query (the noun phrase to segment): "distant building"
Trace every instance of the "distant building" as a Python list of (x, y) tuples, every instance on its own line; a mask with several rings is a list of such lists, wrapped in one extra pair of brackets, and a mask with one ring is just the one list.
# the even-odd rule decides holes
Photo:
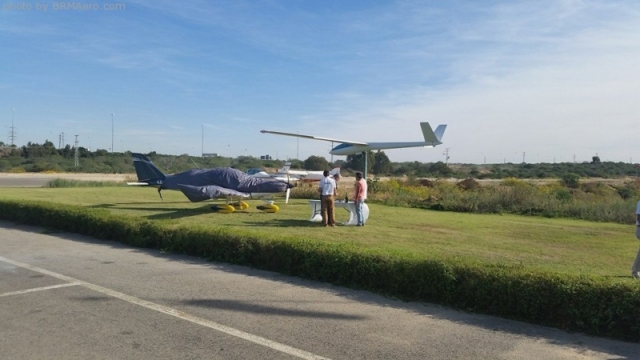
[(262, 160), (272, 160), (272, 157), (269, 155), (261, 155), (260, 158)]
[(202, 153), (202, 157), (216, 157), (219, 155), (216, 153)]

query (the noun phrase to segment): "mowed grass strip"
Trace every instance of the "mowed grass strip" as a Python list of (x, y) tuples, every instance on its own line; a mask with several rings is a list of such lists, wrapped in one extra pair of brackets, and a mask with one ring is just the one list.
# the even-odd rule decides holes
[[(630, 281), (630, 265), (640, 244), (635, 238), (635, 228), (629, 225), (508, 215), (482, 215), (463, 213), (443, 212), (369, 204), (371, 214), (366, 227), (339, 226), (335, 228), (326, 228), (308, 221), (311, 214), (308, 200), (293, 199), (289, 205), (279, 200), (280, 211), (276, 213), (263, 213), (255, 208), (263, 202), (258, 200), (248, 200), (251, 206), (248, 210), (227, 214), (213, 213), (209, 207), (217, 202), (190, 203), (180, 192), (164, 191), (162, 201), (154, 189), (138, 187), (104, 187), (100, 188), (76, 188), (0, 189), (0, 200), (35, 200), (105, 209), (114, 213), (156, 221), (170, 227), (231, 228), (241, 234), (254, 235), (266, 240), (300, 239), (322, 243), (341, 244), (368, 252), (417, 259), (432, 259), (462, 263), (511, 266), (524, 269), (579, 275), (605, 277), (615, 281)], [(343, 209), (337, 209), (337, 221), (347, 221), (348, 213)]]

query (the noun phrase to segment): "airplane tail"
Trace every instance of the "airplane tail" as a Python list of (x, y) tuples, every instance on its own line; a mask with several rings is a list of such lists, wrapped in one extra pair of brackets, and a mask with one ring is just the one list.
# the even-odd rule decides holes
[(434, 133), (437, 139), (437, 140), (441, 142), (447, 125), (439, 125), (436, 129)]
[(332, 176), (336, 175), (336, 174), (340, 176), (340, 167), (338, 167), (340, 166), (336, 167), (332, 170), (330, 171), (330, 175)]
[(148, 157), (142, 154), (136, 153), (132, 154), (134, 165), (139, 182), (157, 183), (159, 179), (160, 181), (164, 180), (167, 176), (155, 166)]
[(447, 125), (439, 125), (434, 133), (428, 122), (420, 123), (423, 135), (426, 143), (430, 143), (434, 145), (441, 144), (441, 140)]
[(276, 172), (279, 173), (288, 173), (288, 170), (289, 172), (291, 166), (291, 162), (286, 162), (284, 166)]

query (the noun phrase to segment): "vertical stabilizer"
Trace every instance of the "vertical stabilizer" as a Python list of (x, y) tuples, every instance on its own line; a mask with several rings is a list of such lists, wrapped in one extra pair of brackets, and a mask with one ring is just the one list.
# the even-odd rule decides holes
[(134, 165), (139, 182), (155, 182), (158, 180), (164, 180), (167, 176), (161, 171), (151, 162), (149, 158), (142, 154), (136, 153), (132, 154)]
[(439, 125), (434, 132), (436, 137), (439, 142), (442, 142), (442, 138), (447, 126), (448, 125)]
[(276, 172), (280, 174), (285, 174), (289, 172), (291, 166), (291, 162), (286, 162), (284, 166)]
[(428, 122), (422, 122), (420, 123), (425, 142), (428, 144), (433, 146), (441, 144), (441, 139), (446, 128), (446, 125), (439, 125), (434, 133), (432, 129)]

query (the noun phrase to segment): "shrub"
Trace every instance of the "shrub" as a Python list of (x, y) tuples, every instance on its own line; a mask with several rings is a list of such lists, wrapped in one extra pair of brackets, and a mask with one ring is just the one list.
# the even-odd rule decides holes
[(564, 175), (563, 175), (560, 180), (563, 185), (570, 188), (578, 188), (580, 184), (579, 181), (580, 177), (578, 174), (572, 173), (568, 173)]

